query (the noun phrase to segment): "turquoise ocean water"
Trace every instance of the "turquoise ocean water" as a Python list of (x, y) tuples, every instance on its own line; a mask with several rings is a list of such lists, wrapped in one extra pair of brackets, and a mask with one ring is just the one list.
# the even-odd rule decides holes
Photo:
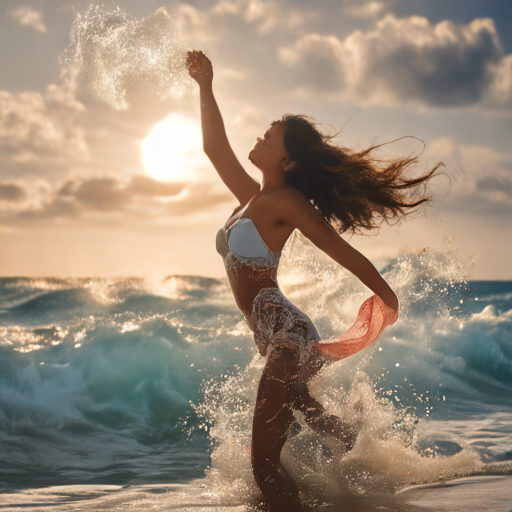
[[(250, 424), (258, 379), (263, 362), (257, 354), (251, 334), (235, 304), (226, 279), (179, 275), (160, 280), (88, 278), (0, 278), (0, 491), (59, 485), (183, 483), (200, 478), (217, 490), (228, 487), (231, 493), (256, 494), (249, 467)], [(510, 472), (512, 457), (512, 281), (471, 281), (465, 277), (465, 263), (451, 249), (406, 252), (380, 263), (381, 271), (400, 296), (401, 318), (370, 348), (328, 368), (311, 387), (328, 409), (356, 425), (361, 433), (353, 453), (345, 457), (328, 447), (297, 417), (303, 428), (287, 445), (282, 457), (296, 478), (314, 494), (316, 488), (344, 488), (346, 492), (367, 493), (376, 488), (394, 491), (411, 483), (430, 482), (463, 474)], [(324, 339), (336, 338), (353, 322), (359, 306), (370, 293), (354, 277), (329, 262), (317, 260), (305, 244), (283, 258), (279, 279), (284, 293), (313, 319)]]

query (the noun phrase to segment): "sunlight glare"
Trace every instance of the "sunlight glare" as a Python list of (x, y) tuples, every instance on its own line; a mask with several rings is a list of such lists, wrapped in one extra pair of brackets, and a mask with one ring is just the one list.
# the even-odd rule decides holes
[(156, 125), (150, 134), (142, 143), (142, 157), (144, 166), (149, 176), (160, 181), (188, 181), (197, 177), (199, 168), (205, 166), (205, 159), (202, 149), (202, 140), (200, 128), (194, 121), (182, 115), (172, 114)]

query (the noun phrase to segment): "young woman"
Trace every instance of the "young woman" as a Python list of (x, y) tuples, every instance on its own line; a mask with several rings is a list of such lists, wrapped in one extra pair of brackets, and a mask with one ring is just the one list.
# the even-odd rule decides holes
[[(398, 316), (399, 303), (396, 295), (369, 260), (343, 240), (331, 223), (341, 232), (375, 228), (379, 216), (385, 219), (406, 215), (404, 210), (426, 203), (427, 197), (408, 203), (402, 191), (426, 182), (439, 166), (417, 179), (408, 180), (400, 176), (415, 158), (398, 159), (379, 167), (370, 156), (373, 148), (357, 153), (330, 143), (331, 137), (323, 135), (303, 116), (287, 115), (272, 123), (262, 138), (258, 137), (248, 157), (262, 173), (262, 184), (255, 181), (241, 166), (230, 146), (212, 89), (213, 69), (210, 61), (202, 52), (190, 51), (187, 58), (188, 72), (200, 87), (201, 117), (204, 150), (223, 181), (240, 202), (217, 235), (217, 250), (222, 255), (236, 302), (254, 336), (256, 344), (266, 363), (259, 385), (252, 429), (251, 458), (255, 479), (272, 511), (302, 511), (297, 485), (280, 463), (280, 454), (293, 418), (293, 409), (301, 411), (309, 425), (324, 436), (334, 436), (350, 450), (357, 435), (350, 426), (342, 423), (336, 416), (328, 415), (322, 406), (309, 392), (308, 383), (326, 363), (345, 357), (358, 351), (375, 341), (386, 326), (395, 322)], [(375, 294), (361, 306), (356, 323), (336, 343), (321, 343), (319, 334), (310, 319), (283, 295), (277, 282), (277, 270), (282, 248), (294, 229), (298, 229), (319, 248), (361, 280)]]

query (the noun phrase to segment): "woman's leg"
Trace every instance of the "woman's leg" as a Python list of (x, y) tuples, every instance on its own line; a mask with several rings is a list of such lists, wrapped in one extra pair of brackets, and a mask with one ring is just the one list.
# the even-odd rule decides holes
[(311, 356), (306, 364), (299, 384), (296, 389), (297, 393), (294, 403), (294, 407), (298, 410), (303, 413), (308, 425), (321, 435), (334, 437), (345, 443), (347, 450), (352, 449), (357, 437), (357, 432), (347, 424), (342, 422), (338, 416), (328, 414), (322, 404), (311, 395), (308, 385), (309, 381), (315, 377), (321, 369), (325, 367), (330, 362), (318, 351), (314, 347)]
[(270, 352), (259, 385), (253, 424), (251, 447), (251, 455), (253, 471), (257, 483), (270, 507), (272, 512), (298, 512), (303, 510), (298, 497), (298, 488), (295, 482), (282, 466), (280, 462), (280, 456), (282, 448), (286, 441), (287, 431), (293, 419), (292, 405), (296, 396), (296, 392), (299, 375), (299, 361), (298, 354), (287, 348), (277, 347)]
[(331, 436), (341, 441), (345, 444), (347, 450), (351, 450), (355, 444), (357, 433), (351, 426), (345, 423), (337, 416), (328, 414), (322, 404), (312, 396), (306, 384), (304, 384), (294, 403), (295, 408), (303, 413), (308, 425), (321, 435), (326, 436)]

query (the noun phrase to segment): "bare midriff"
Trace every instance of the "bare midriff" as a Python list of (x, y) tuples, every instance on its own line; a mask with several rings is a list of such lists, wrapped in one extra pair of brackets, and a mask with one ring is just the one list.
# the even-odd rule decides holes
[(269, 266), (249, 264), (241, 262), (234, 255), (229, 254), (225, 261), (225, 265), (227, 274), (237, 305), (243, 314), (250, 329), (254, 332), (256, 328), (252, 315), (252, 305), (255, 298), (261, 289), (266, 288), (279, 288), (277, 280), (277, 274), (278, 266)]

